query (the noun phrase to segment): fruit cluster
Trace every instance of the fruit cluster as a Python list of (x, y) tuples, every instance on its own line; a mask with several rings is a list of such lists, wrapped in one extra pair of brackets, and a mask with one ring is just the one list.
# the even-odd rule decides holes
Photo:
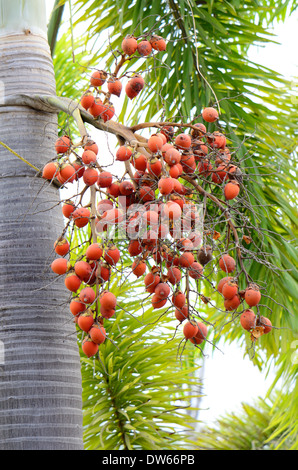
[[(58, 138), (56, 144), (56, 159), (44, 166), (42, 177), (50, 181), (57, 179), (62, 186), (77, 181), (83, 186), (76, 203), (71, 198), (63, 203), (62, 211), (67, 223), (63, 233), (54, 244), (54, 249), (59, 258), (55, 259), (51, 266), (54, 273), (65, 276), (65, 286), (73, 294), (69, 307), (79, 328), (86, 334), (81, 347), (88, 358), (97, 353), (99, 345), (105, 341), (106, 333), (104, 322), (114, 316), (117, 308), (117, 298), (107, 287), (113, 270), (117, 270), (122, 254), (131, 258), (131, 274), (144, 280), (144, 291), (150, 295), (153, 310), (169, 305), (183, 330), (184, 339), (197, 346), (207, 339), (208, 331), (206, 324), (192, 305), (190, 284), (195, 284), (205, 278), (205, 269), (213, 260), (213, 247), (207, 244), (201, 197), (208, 195), (216, 206), (221, 207), (222, 198), (227, 207), (240, 195), (243, 176), (238, 164), (232, 158), (225, 134), (216, 130), (208, 131), (207, 126), (211, 127), (220, 118), (215, 107), (205, 107), (201, 113), (202, 121), (192, 124), (162, 123), (155, 127), (159, 129), (146, 139), (123, 142), (115, 152), (116, 160), (124, 163), (126, 171), (121, 178), (102, 168), (98, 145), (92, 140), (75, 145), (67, 134)], [(223, 297), (225, 311), (236, 312), (243, 303), (244, 309), (239, 313), (241, 326), (250, 333), (253, 341), (273, 328), (270, 320), (260, 315), (259, 306), (261, 296), (258, 285), (249, 283), (243, 291), (238, 286), (240, 273), (237, 269), (237, 262), (228, 252), (232, 249), (227, 246), (218, 263), (218, 268), (228, 275), (220, 281), (215, 291)], [(109, 77), (105, 71), (97, 71), (91, 76), (90, 85), (98, 90), (107, 80), (108, 91), (103, 102), (88, 91), (81, 99), (82, 106), (90, 112), (95, 119), (100, 118), (105, 122), (113, 117), (114, 113), (109, 100), (111, 94), (120, 95), (122, 87), (116, 73)], [(165, 41), (157, 36), (138, 42), (136, 38), (129, 36), (122, 41), (123, 62), (137, 53), (142, 56), (150, 55), (152, 49), (165, 50)], [(77, 259), (70, 261), (66, 258), (70, 249), (70, 244), (64, 234), (71, 225), (78, 230), (89, 228), (87, 246)], [(141, 76), (134, 76), (129, 83), (134, 83), (129, 92), (126, 86), (126, 94), (132, 99), (132, 90), (140, 92), (144, 84)], [(93, 195), (88, 204), (83, 204), (83, 196), (89, 189)], [(211, 192), (207, 193), (196, 181), (211, 187)], [(213, 195), (212, 188), (221, 194), (220, 199)], [(208, 303), (208, 299), (200, 295), (203, 302)], [(213, 234), (213, 241), (217, 239), (220, 234)], [(251, 310), (252, 306), (257, 308), (256, 314)]]
[[(83, 95), (80, 102), (82, 107), (87, 110), (95, 118), (100, 117), (105, 123), (115, 115), (115, 109), (111, 99), (112, 95), (120, 97), (123, 87), (122, 82), (125, 75), (118, 77), (118, 72), (125, 62), (134, 58), (145, 57), (149, 56), (154, 49), (157, 52), (166, 50), (166, 43), (164, 39), (156, 35), (152, 35), (150, 39), (143, 39), (139, 41), (133, 36), (128, 36), (122, 40), (122, 54), (120, 63), (116, 68), (114, 73), (109, 73), (103, 70), (95, 70), (90, 77), (90, 87)], [(143, 77), (139, 73), (134, 73), (127, 82), (125, 88), (125, 92), (128, 98), (132, 99), (138, 96), (145, 84)], [(103, 91), (102, 86), (106, 84), (108, 91)], [(104, 98), (100, 97), (100, 94), (104, 94)]]

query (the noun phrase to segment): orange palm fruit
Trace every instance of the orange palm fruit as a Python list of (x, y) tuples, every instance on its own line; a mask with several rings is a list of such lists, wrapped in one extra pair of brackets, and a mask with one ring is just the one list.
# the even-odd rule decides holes
[(242, 327), (243, 328), (248, 331), (256, 327), (256, 316), (254, 312), (252, 310), (248, 309), (247, 308), (240, 316), (240, 323)]
[(205, 107), (202, 113), (202, 117), (205, 121), (210, 123), (215, 122), (218, 118), (219, 117), (218, 113), (216, 109), (211, 107)]
[(70, 269), (71, 265), (67, 259), (63, 258), (56, 258), (51, 264), (51, 268), (54, 273), (60, 275), (66, 274), (66, 272)]
[(122, 42), (121, 46), (124, 53), (130, 56), (134, 54), (135, 53), (137, 49), (138, 43), (134, 36), (128, 35), (130, 36), (126, 36), (122, 41)]
[(196, 322), (187, 321), (184, 325), (183, 329), (183, 333), (185, 338), (188, 339), (194, 338), (198, 332), (198, 326)]
[(69, 251), (70, 245), (68, 241), (64, 238), (60, 238), (56, 240), (54, 244), (54, 249), (57, 254), (61, 256), (65, 256)]
[(236, 262), (235, 262), (234, 258), (227, 254), (226, 254), (222, 256), (219, 261), (219, 266), (221, 270), (227, 273), (230, 273), (234, 271), (236, 266)]
[(98, 344), (94, 343), (91, 339), (91, 338), (87, 336), (83, 341), (82, 344), (82, 350), (87, 357), (91, 357), (95, 355), (98, 351)]
[(44, 167), (42, 173), (42, 178), (49, 180), (51, 180), (57, 176), (59, 172), (59, 166), (57, 162), (48, 162)]
[(89, 333), (91, 340), (96, 344), (101, 344), (105, 341), (106, 337), (106, 331), (104, 327), (100, 325), (93, 324), (88, 333)]

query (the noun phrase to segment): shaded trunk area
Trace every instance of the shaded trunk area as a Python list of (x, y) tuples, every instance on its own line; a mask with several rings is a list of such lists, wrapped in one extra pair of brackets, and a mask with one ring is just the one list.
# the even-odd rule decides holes
[[(80, 362), (74, 323), (68, 307), (69, 294), (62, 280), (52, 273), (50, 265), (55, 256), (52, 245), (63, 229), (63, 222), (59, 200), (59, 190), (35, 175), (35, 171), (0, 145), (0, 344), (2, 353), (0, 368), (0, 450), (69, 450), (82, 449), (82, 403)], [(1, 90), (6, 98), (19, 93), (36, 94), (55, 94), (55, 78), (48, 43), (44, 37), (27, 33), (0, 37), (0, 70)], [(57, 116), (37, 111), (21, 106), (5, 107), (0, 95), (0, 140), (38, 168), (42, 168), (45, 163), (55, 157), (54, 143), (57, 137)]]

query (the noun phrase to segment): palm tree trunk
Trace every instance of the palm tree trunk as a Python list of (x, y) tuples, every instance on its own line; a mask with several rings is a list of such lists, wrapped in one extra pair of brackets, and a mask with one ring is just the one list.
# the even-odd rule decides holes
[[(74, 324), (68, 308), (68, 296), (63, 281), (51, 274), (50, 263), (54, 259), (53, 244), (62, 231), (63, 221), (59, 204), (59, 191), (36, 175), (36, 171), (0, 145), (0, 348), (3, 353), (0, 369), (0, 450), (82, 450), (82, 404), (80, 363)], [(5, 99), (19, 93), (34, 94), (55, 94), (55, 80), (50, 52), (46, 37), (44, 12), (45, 8), (44, 2), (32, 0), (0, 2), (0, 90), (5, 93), (0, 99), (0, 140), (39, 169), (55, 156), (54, 145), (57, 135), (57, 118), (55, 114), (41, 112), (22, 106), (4, 106)], [(10, 15), (9, 3), (12, 9), (14, 20), (9, 28)], [(19, 14), (19, 28), (16, 22)]]

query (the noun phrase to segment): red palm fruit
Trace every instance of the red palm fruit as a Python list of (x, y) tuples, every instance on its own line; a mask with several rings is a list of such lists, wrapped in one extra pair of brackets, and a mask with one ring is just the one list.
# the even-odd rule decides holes
[(230, 273), (234, 271), (236, 266), (236, 262), (235, 262), (234, 258), (227, 254), (226, 254), (222, 256), (219, 261), (219, 266), (221, 270), (227, 273)]
[(143, 77), (142, 77), (138, 74), (136, 74), (130, 79), (126, 85), (125, 89), (126, 95), (127, 93), (128, 98), (132, 99), (138, 95), (143, 88), (145, 84)]
[(67, 259), (63, 258), (58, 258), (53, 261), (51, 265), (51, 268), (54, 273), (60, 275), (66, 274), (66, 273), (70, 268), (71, 266)]
[(193, 244), (194, 249), (195, 248), (197, 248), (201, 245), (202, 241), (202, 238), (200, 233), (194, 231), (189, 234), (189, 238)]
[(175, 316), (177, 320), (181, 323), (182, 322), (186, 319), (188, 318), (189, 314), (188, 310), (188, 306), (186, 305), (185, 305), (180, 309), (181, 308), (176, 308), (175, 311)]
[(182, 166), (179, 164), (175, 164), (177, 165), (172, 165), (169, 169), (169, 174), (173, 179), (177, 179), (182, 174), (183, 170)]
[(145, 57), (149, 55), (150, 55), (151, 51), (152, 51), (152, 47), (149, 41), (145, 40), (143, 40), (139, 42), (137, 48), (138, 53), (142, 56)]
[(180, 133), (182, 134), (177, 135), (175, 139), (175, 145), (180, 149), (184, 150), (188, 150), (190, 148), (192, 141), (191, 143), (191, 139), (190, 135), (184, 133)]
[(82, 345), (82, 350), (85, 355), (89, 358), (95, 355), (98, 351), (98, 344), (94, 343), (89, 337), (87, 337), (83, 340)]
[(75, 316), (81, 313), (86, 310), (86, 305), (78, 299), (74, 299), (70, 301), (69, 308), (72, 314)]
[[(182, 191), (182, 185), (177, 179), (173, 178), (172, 177), (173, 185), (173, 193), (177, 193), (180, 194)], [(184, 204), (184, 199), (175, 195), (174, 195), (170, 198), (179, 204), (181, 204), (181, 208)], [(173, 168), (172, 166), (171, 168)]]
[(192, 253), (188, 252), (185, 252), (181, 254), (179, 258), (179, 263), (181, 267), (190, 268), (194, 262), (194, 257)]
[(115, 246), (114, 245), (112, 246), (106, 250), (104, 257), (105, 261), (110, 265), (115, 266), (118, 262), (120, 258), (120, 253), (119, 249)]
[[(163, 157), (164, 157), (167, 150), (174, 149), (175, 147), (171, 144), (167, 142), (164, 144), (163, 145), (161, 151)], [(161, 133), (161, 135), (165, 135), (163, 134)]]
[(151, 301), (154, 310), (155, 309), (162, 308), (167, 302), (167, 298), (161, 298), (155, 294), (153, 294)]
[(82, 281), (87, 282), (90, 278), (92, 274), (92, 269), (90, 264), (85, 261), (81, 260), (82, 261), (77, 261), (74, 266), (74, 270), (76, 274)]
[(99, 300), (102, 308), (106, 310), (110, 310), (115, 309), (117, 301), (116, 297), (115, 296), (112, 292), (106, 291), (104, 291), (100, 297)]
[(99, 116), (103, 110), (103, 104), (101, 99), (97, 97), (94, 101), (93, 103), (88, 110), (89, 113), (95, 118)]
[(156, 287), (160, 282), (160, 276), (156, 273), (150, 272), (145, 276), (144, 281), (146, 291), (150, 293), (154, 293)]
[(57, 162), (48, 162), (44, 167), (42, 173), (42, 178), (49, 180), (51, 180), (57, 176), (59, 172), (59, 166)]
[(222, 292), (222, 290), (225, 283), (233, 279), (232, 277), (228, 276), (223, 278), (219, 281), (217, 288), (217, 289), (221, 294)]
[(121, 211), (117, 208), (113, 208), (107, 211), (102, 214), (102, 220), (106, 223), (110, 225), (112, 225), (120, 223), (123, 219), (123, 215)]
[(89, 310), (88, 309), (85, 313), (81, 313), (78, 317), (78, 322), (77, 322), (80, 329), (86, 332), (88, 332), (94, 323), (93, 312)]
[(65, 202), (62, 207), (62, 212), (65, 217), (69, 219), (72, 215), (73, 211), (74, 211), (76, 206), (75, 205), (72, 201), (69, 200)]
[(109, 102), (104, 105), (104, 109), (102, 113), (100, 114), (101, 120), (102, 118), (104, 122), (106, 122), (112, 119), (115, 113), (115, 109), (112, 103), (110, 102)]
[(134, 191), (134, 186), (132, 182), (128, 180), (124, 180), (126, 181), (122, 181), (119, 186), (120, 194), (124, 196), (128, 196), (132, 194)]
[(139, 153), (135, 155), (134, 155), (131, 161), (133, 165), (136, 169), (140, 171), (145, 172), (147, 168), (147, 157), (144, 155)]
[(143, 213), (141, 217), (145, 224), (155, 228), (157, 227), (159, 220), (159, 216), (157, 212), (153, 210), (148, 210)]
[(173, 305), (177, 308), (181, 308), (185, 305), (186, 301), (186, 297), (184, 293), (181, 291), (177, 291), (173, 294), (172, 299), (172, 301)]
[(231, 200), (237, 197), (240, 191), (240, 187), (238, 183), (234, 180), (227, 183), (224, 188), (224, 193), (225, 197), (227, 200)]
[(197, 138), (202, 136), (206, 134), (207, 130), (205, 125), (202, 123), (196, 123), (195, 125), (194, 123), (195, 130), (193, 127), (190, 132), (192, 138), (197, 139)]
[(247, 308), (240, 316), (240, 323), (243, 328), (248, 331), (256, 327), (256, 316), (254, 312), (252, 310), (248, 309)]
[(217, 148), (224, 149), (226, 145), (226, 139), (225, 135), (217, 131), (214, 131), (214, 132), (206, 136), (208, 144), (213, 148)]
[(101, 283), (108, 281), (110, 279), (111, 271), (110, 266), (102, 263), (100, 263), (96, 271), (96, 277), (98, 278)]
[(79, 159), (77, 159), (73, 162), (72, 163), (73, 168), (74, 166), (75, 172), (75, 179), (77, 180), (82, 177), (85, 171), (85, 167), (84, 166)]
[(222, 183), (226, 180), (228, 175), (227, 172), (226, 167), (227, 169), (226, 164), (220, 164), (212, 173), (212, 179), (213, 183), (217, 184), (221, 184)]
[(110, 79), (107, 84), (107, 86), (109, 93), (110, 93), (119, 97), (120, 97), (122, 89), (122, 84), (120, 80), (118, 79)]
[(65, 153), (71, 148), (71, 142), (70, 138), (66, 135), (59, 137), (56, 141), (55, 146), (56, 154)]
[(251, 307), (255, 306), (260, 302), (261, 298), (261, 294), (259, 290), (258, 286), (254, 285), (249, 287), (245, 290), (245, 295), (244, 297), (247, 304)]
[(119, 161), (124, 161), (129, 160), (132, 155), (132, 150), (131, 148), (124, 145), (119, 147), (116, 153), (116, 160)]
[(138, 44), (136, 38), (135, 40), (134, 36), (128, 35), (130, 36), (126, 36), (123, 40), (121, 46), (124, 53), (130, 56), (134, 54), (136, 52)]
[(152, 134), (149, 138), (147, 143), (148, 147), (151, 151), (151, 152), (155, 153), (161, 150), (164, 144), (164, 143), (161, 137), (156, 134)]
[(175, 165), (181, 161), (181, 155), (179, 151), (173, 147), (167, 149), (164, 155), (164, 159), (167, 164), (171, 166)]
[(156, 296), (162, 299), (168, 298), (168, 297), (170, 294), (170, 288), (168, 284), (164, 282), (160, 282), (155, 288), (154, 292)]
[(70, 245), (68, 241), (64, 238), (60, 238), (56, 240), (54, 244), (54, 249), (57, 254), (61, 256), (65, 256), (69, 251)]
[(158, 131), (157, 136), (159, 137), (163, 140), (163, 144), (164, 146), (167, 142), (167, 138), (163, 133), (159, 132)]
[(173, 178), (165, 177), (166, 178), (161, 178), (158, 183), (158, 188), (161, 194), (166, 195), (170, 194), (174, 189), (174, 180)]
[(98, 177), (98, 181), (97, 182), (99, 187), (103, 188), (107, 188), (108, 187), (112, 184), (113, 178), (112, 174), (110, 172), (106, 171), (102, 171), (99, 175)]
[(87, 110), (92, 106), (95, 100), (95, 98), (92, 93), (92, 92), (87, 91), (89, 92), (84, 93), (84, 94), (81, 98), (80, 103), (83, 108)]
[(115, 198), (119, 197), (120, 193), (120, 183), (116, 181), (115, 181), (106, 189), (106, 193), (109, 195), (113, 196)]
[(192, 343), (195, 344), (201, 344), (206, 338), (208, 331), (206, 325), (202, 322), (197, 322), (198, 330), (195, 336), (191, 338), (189, 338)]
[(225, 299), (232, 299), (238, 292), (238, 287), (237, 283), (232, 280), (230, 280), (225, 283), (224, 284), (222, 288), (222, 294)]
[(90, 260), (98, 260), (102, 257), (103, 253), (103, 249), (100, 244), (96, 243), (92, 243), (94, 244), (89, 245), (87, 249), (85, 254), (87, 259)]
[(86, 208), (82, 207), (75, 209), (75, 210), (72, 215), (72, 217), (76, 226), (76, 227), (81, 228), (87, 225), (89, 221), (90, 217), (90, 210)]
[(158, 177), (161, 175), (162, 171), (162, 165), (161, 161), (157, 158), (153, 157), (154, 158), (149, 158), (147, 164), (148, 173), (151, 175)]
[(141, 203), (152, 201), (156, 200), (155, 199), (155, 195), (154, 191), (151, 187), (147, 186), (142, 186), (139, 190), (139, 199)]
[(202, 118), (207, 122), (211, 123), (215, 122), (218, 118), (219, 117), (218, 113), (216, 109), (211, 107), (205, 107), (202, 113)]
[(92, 163), (96, 162), (97, 158), (97, 155), (91, 150), (84, 150), (81, 157), (84, 164), (88, 165)]
[(236, 295), (231, 299), (225, 299), (224, 302), (224, 306), (226, 310), (231, 311), (237, 309), (241, 302), (240, 299), (241, 298), (237, 295)]
[(101, 306), (100, 312), (102, 317), (106, 319), (109, 319), (115, 315), (115, 309), (103, 309)]
[(196, 160), (199, 161), (201, 158), (206, 157), (207, 153), (208, 155), (209, 150), (205, 143), (201, 140), (200, 140), (197, 139), (192, 142), (192, 147), (191, 147), (194, 154)]
[(107, 73), (104, 71), (101, 70), (97, 70), (93, 72), (91, 76), (90, 81), (91, 86), (97, 87), (102, 86), (105, 82), (107, 78)]
[(166, 49), (166, 42), (161, 36), (153, 35), (150, 39), (150, 43), (153, 49), (157, 50), (158, 51), (165, 51)]
[(99, 174), (97, 169), (93, 168), (89, 167), (91, 168), (86, 168), (83, 175), (83, 180), (84, 182), (87, 186), (91, 186), (97, 183)]
[(163, 126), (161, 130), (161, 134), (162, 133), (166, 136), (168, 141), (172, 139), (174, 137), (175, 131), (174, 127), (169, 125), (167, 126)]
[(65, 163), (66, 164), (62, 164), (59, 171), (59, 175), (62, 182), (63, 183), (71, 183), (75, 180), (76, 176), (76, 171), (73, 165)]
[(263, 316), (259, 316), (261, 317), (257, 319), (257, 326), (262, 326), (264, 329), (263, 333), (265, 334), (269, 333), (272, 329), (272, 325), (271, 321), (267, 318)]
[(143, 276), (146, 271), (147, 266), (146, 263), (142, 260), (138, 259), (134, 261), (132, 265), (132, 273), (137, 277)]
[(189, 271), (188, 272), (190, 277), (191, 277), (194, 279), (198, 279), (202, 276), (203, 272), (203, 266), (199, 263), (195, 261), (191, 264)]
[(187, 321), (184, 325), (183, 330), (184, 337), (187, 339), (190, 339), (195, 337), (198, 331), (198, 326), (196, 322)]
[(84, 303), (86, 304), (90, 304), (94, 302), (96, 297), (96, 295), (94, 289), (91, 287), (86, 287), (82, 289), (79, 295), (79, 300)]
[(93, 152), (97, 155), (98, 153), (98, 145), (92, 140), (88, 140), (84, 147), (84, 151), (89, 150)]
[(163, 210), (163, 215), (169, 219), (172, 220), (176, 220), (180, 218), (181, 216), (181, 209), (180, 205), (175, 202), (171, 201), (169, 201), (164, 205)]
[(197, 168), (198, 173), (203, 175), (207, 177), (209, 176), (213, 168), (211, 164), (208, 159), (202, 159), (198, 161)]
[(113, 208), (113, 201), (112, 201), (109, 199), (102, 199), (97, 205), (97, 209), (96, 207), (97, 212), (101, 215), (105, 212)]
[(128, 247), (128, 251), (131, 256), (137, 256), (142, 253), (142, 245), (139, 240), (131, 240), (129, 243)]
[(96, 344), (101, 344), (105, 341), (106, 337), (106, 331), (104, 327), (100, 325), (93, 324), (88, 333), (92, 341)]
[(76, 292), (79, 288), (81, 284), (81, 279), (74, 273), (69, 273), (66, 277), (64, 281), (66, 288), (72, 292)]
[(167, 272), (167, 276), (169, 281), (172, 285), (175, 285), (179, 283), (182, 277), (182, 275), (180, 269), (176, 267), (169, 267)]

